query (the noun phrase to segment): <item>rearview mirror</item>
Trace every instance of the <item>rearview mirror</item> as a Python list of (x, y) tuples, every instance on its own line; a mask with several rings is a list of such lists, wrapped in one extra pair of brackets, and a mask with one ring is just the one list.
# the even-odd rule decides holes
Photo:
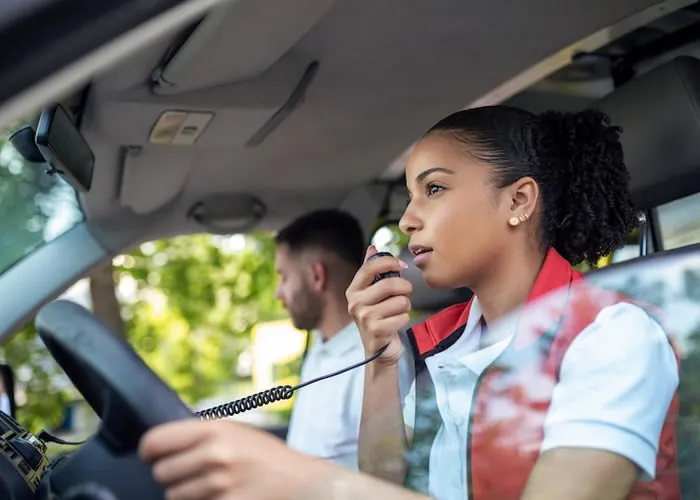
[(8, 365), (0, 362), (0, 410), (14, 418), (16, 418), (15, 385), (14, 370)]
[(59, 105), (55, 105), (44, 110), (40, 115), (36, 132), (30, 125), (19, 130), (9, 138), (14, 147), (26, 161), (33, 163), (48, 163), (50, 167), (48, 171), (49, 175), (59, 174), (76, 190), (82, 192), (88, 192), (91, 188), (94, 166), (94, 154), (79, 130), (63, 107)]
[(40, 152), (52, 168), (48, 173), (60, 173), (70, 185), (79, 191), (86, 192), (90, 190), (93, 175), (94, 163), (94, 154), (77, 127), (70, 118), (62, 106), (56, 105), (45, 110), (41, 113), (37, 127), (35, 142)]

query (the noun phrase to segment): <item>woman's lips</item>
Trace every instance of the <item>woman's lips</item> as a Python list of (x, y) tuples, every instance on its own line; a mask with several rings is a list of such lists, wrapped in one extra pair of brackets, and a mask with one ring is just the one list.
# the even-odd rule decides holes
[(430, 258), (432, 254), (432, 250), (424, 250), (413, 256), (413, 261), (414, 265), (419, 268), (425, 265)]

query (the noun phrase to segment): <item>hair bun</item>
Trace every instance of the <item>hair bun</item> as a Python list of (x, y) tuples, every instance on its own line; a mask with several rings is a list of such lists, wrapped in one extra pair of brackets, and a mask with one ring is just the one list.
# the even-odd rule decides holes
[[(551, 205), (556, 207), (554, 217), (549, 218), (547, 231), (553, 238), (552, 245), (571, 262), (594, 261), (624, 244), (624, 239), (636, 225), (631, 198), (628, 193), (630, 175), (625, 165), (622, 145), (620, 141), (621, 127), (611, 125), (610, 117), (601, 111), (591, 109), (576, 113), (546, 112), (538, 116), (541, 134), (539, 145), (544, 157), (551, 163), (544, 170), (552, 173), (551, 183), (559, 186), (558, 195)], [(625, 193), (624, 199), (619, 199), (621, 193)], [(615, 231), (619, 236), (613, 237)]]
[[(612, 155), (620, 162), (624, 162), (622, 146), (620, 142), (621, 127), (610, 125), (611, 120), (608, 115), (600, 111), (592, 109), (588, 109), (577, 113), (564, 113), (552, 111), (548, 111), (539, 115), (540, 126), (546, 137), (553, 142), (550, 148), (569, 159), (585, 157), (589, 159)], [(581, 173), (581, 165), (574, 161), (568, 161), (568, 167), (572, 174)], [(587, 168), (597, 168), (606, 166), (595, 162)]]

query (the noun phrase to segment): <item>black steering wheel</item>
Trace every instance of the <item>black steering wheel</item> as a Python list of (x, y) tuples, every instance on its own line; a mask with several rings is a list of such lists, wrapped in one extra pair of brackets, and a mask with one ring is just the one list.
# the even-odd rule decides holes
[(194, 417), (193, 413), (169, 387), (150, 369), (125, 340), (110, 330), (86, 309), (75, 303), (65, 300), (58, 300), (47, 305), (38, 312), (35, 322), (39, 336), (54, 358), (102, 421), (99, 431), (84, 445), (57, 466), (51, 475), (51, 488), (58, 498), (69, 498), (81, 484), (104, 488), (118, 498), (163, 498), (162, 489), (152, 481), (149, 467), (138, 459), (136, 451), (140, 437), (150, 428), (172, 421)]

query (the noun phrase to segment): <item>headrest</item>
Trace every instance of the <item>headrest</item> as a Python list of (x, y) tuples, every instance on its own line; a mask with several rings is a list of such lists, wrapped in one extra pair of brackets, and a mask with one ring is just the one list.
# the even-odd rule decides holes
[(650, 71), (615, 90), (592, 106), (610, 115), (613, 124), (624, 128), (621, 137), (627, 166), (631, 174), (631, 190), (635, 201), (640, 209), (650, 208), (700, 192), (700, 60), (691, 57), (681, 56)]
[(472, 292), (466, 288), (454, 290), (439, 290), (429, 288), (423, 279), (419, 269), (412, 264), (412, 256), (408, 249), (404, 249), (398, 257), (408, 264), (408, 268), (401, 273), (413, 286), (413, 292), (411, 295), (411, 303), (413, 311), (436, 312), (457, 303), (468, 301), (471, 298)]

